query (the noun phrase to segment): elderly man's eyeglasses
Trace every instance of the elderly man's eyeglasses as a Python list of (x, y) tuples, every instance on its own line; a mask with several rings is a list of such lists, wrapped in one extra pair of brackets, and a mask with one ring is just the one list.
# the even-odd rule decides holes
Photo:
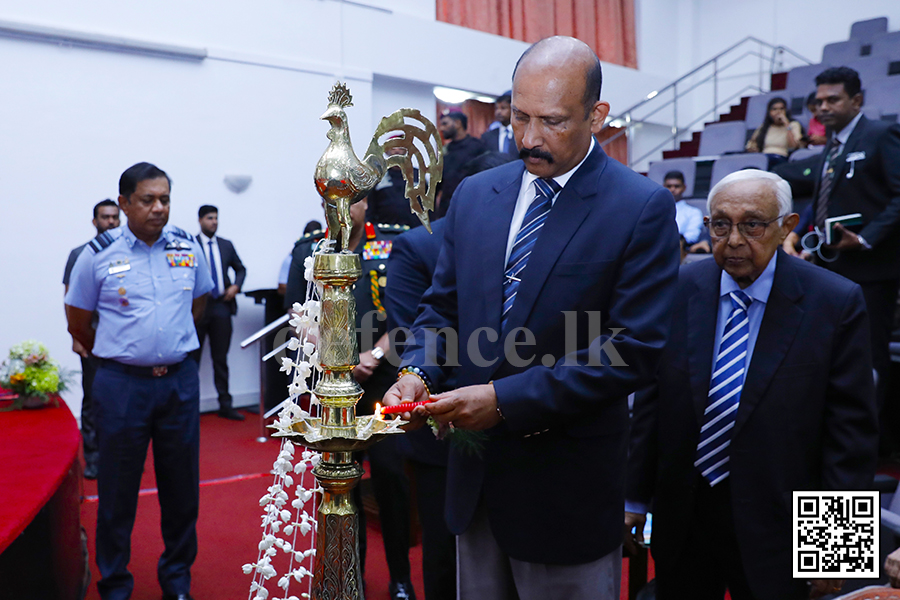
[(730, 235), (734, 225), (737, 225), (739, 232), (746, 238), (761, 238), (765, 233), (769, 225), (781, 219), (784, 215), (780, 215), (777, 217), (768, 221), (751, 220), (734, 224), (730, 221), (722, 219), (710, 220), (706, 217), (706, 224), (710, 231), (711, 238), (724, 238)]

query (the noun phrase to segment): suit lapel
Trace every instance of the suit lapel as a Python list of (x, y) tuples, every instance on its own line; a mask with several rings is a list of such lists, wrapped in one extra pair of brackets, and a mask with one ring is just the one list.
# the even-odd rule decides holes
[(560, 256), (593, 207), (591, 201), (597, 195), (598, 189), (597, 180), (606, 164), (607, 158), (598, 145), (579, 170), (571, 178), (556, 200), (535, 244), (527, 265), (522, 273), (522, 279), (508, 321), (507, 330), (524, 326), (549, 275)]
[(831, 192), (829, 197), (833, 196), (835, 191), (844, 180), (849, 164), (845, 159), (849, 154), (855, 151), (861, 140), (864, 136), (866, 127), (866, 116), (861, 116), (837, 160)]
[(712, 367), (720, 292), (721, 269), (709, 267), (697, 281), (697, 288), (688, 303), (688, 354), (691, 389), (699, 428), (703, 422), (703, 417), (707, 404)]
[(779, 250), (778, 262), (776, 267), (772, 289), (769, 296), (749, 367), (746, 374), (732, 436), (736, 436), (764, 395), (777, 369), (783, 361), (794, 339), (805, 312), (796, 304), (804, 292), (797, 282), (790, 258)]
[[(524, 162), (511, 178), (494, 184), (493, 191), (495, 195), (489, 198), (482, 206), (476, 227), (478, 244), (481, 254), (479, 262), (482, 291), (481, 297), (484, 304), (485, 325), (498, 333), (501, 328), (501, 314), (503, 302), (503, 274), (505, 270), (505, 257), (510, 225), (516, 204), (524, 170)], [(478, 337), (483, 357), (495, 355), (494, 351), (499, 342), (489, 342), (484, 335)]]

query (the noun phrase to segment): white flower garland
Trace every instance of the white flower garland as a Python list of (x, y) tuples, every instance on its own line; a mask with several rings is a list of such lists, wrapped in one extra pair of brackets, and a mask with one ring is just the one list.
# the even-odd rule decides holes
[[(288, 558), (287, 570), (277, 583), (285, 596), (273, 600), (298, 600), (310, 597), (313, 573), (305, 564), (311, 565), (316, 553), (315, 544), (316, 516), (306, 510), (307, 503), (322, 491), (310, 473), (311, 487), (307, 487), (307, 472), (317, 465), (321, 458), (318, 452), (304, 449), (295, 465), (295, 446), (285, 438), (272, 470), (274, 481), (259, 501), (264, 510), (262, 518), (263, 539), (259, 542), (257, 561), (242, 566), (244, 574), (254, 574), (247, 597), (253, 600), (268, 600), (269, 592), (265, 586), (267, 581), (276, 577), (278, 573), (272, 562), (280, 549)], [(289, 322), (298, 335), (289, 342), (288, 349), (299, 354), (297, 362), (289, 357), (281, 358), (281, 371), (293, 374), (289, 389), (289, 400), (279, 414), (275, 424), (279, 431), (290, 431), (294, 420), (309, 416), (298, 404), (298, 397), (310, 391), (322, 370), (314, 344), (309, 338), (316, 339), (320, 312), (320, 291), (312, 280), (313, 257), (309, 256), (304, 262), (307, 291), (305, 304), (294, 303), (292, 309), (295, 315)], [(308, 579), (307, 590), (298, 596), (288, 594), (292, 580), (300, 584), (304, 579)], [(295, 484), (293, 474), (301, 476), (295, 488), (295, 499), (289, 503), (293, 512), (286, 506), (290, 498), (287, 490)], [(301, 541), (309, 549), (301, 550), (297, 547), (298, 535), (305, 539), (310, 532), (308, 543)], [(320, 402), (311, 394), (311, 408), (315, 413)]]

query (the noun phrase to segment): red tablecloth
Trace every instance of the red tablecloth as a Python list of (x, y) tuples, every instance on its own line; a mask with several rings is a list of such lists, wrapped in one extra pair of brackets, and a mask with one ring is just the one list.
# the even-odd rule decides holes
[[(23, 410), (0, 412), (0, 554), (4, 551), (28, 525), (58, 489), (78, 455), (80, 436), (76, 421), (66, 404), (60, 400), (59, 406), (33, 410)], [(0, 401), (0, 409), (10, 405), (11, 401)]]

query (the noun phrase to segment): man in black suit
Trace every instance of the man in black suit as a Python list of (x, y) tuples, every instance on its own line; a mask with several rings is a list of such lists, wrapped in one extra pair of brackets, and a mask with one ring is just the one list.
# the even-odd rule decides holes
[(818, 261), (820, 265), (861, 285), (867, 306), (871, 331), (873, 365), (878, 374), (877, 396), (879, 407), (883, 405), (890, 366), (889, 344), (900, 281), (900, 125), (867, 119), (860, 111), (863, 101), (859, 76), (852, 68), (839, 67), (826, 69), (816, 78), (817, 90), (818, 118), (826, 127), (830, 139), (813, 171), (815, 178), (813, 202), (800, 227), (786, 240), (785, 251), (796, 255), (801, 235), (816, 228), (822, 232), (826, 218), (858, 213), (862, 215), (862, 224), (847, 227), (835, 226), (839, 236), (836, 244), (821, 251), (827, 259), (837, 254), (834, 262)]
[(507, 91), (495, 100), (495, 119), (501, 126), (486, 131), (480, 138), (490, 151), (497, 152), (508, 156), (512, 159), (519, 159), (519, 151), (515, 144), (511, 120), (511, 91)]
[(858, 284), (776, 250), (799, 219), (791, 210), (790, 186), (775, 174), (746, 169), (727, 176), (710, 191), (708, 219), (715, 260), (687, 264), (680, 271), (671, 332), (655, 384), (635, 397), (626, 509), (626, 546), (634, 542), (628, 531), (642, 532), (646, 510), (652, 501), (653, 527), (651, 542), (659, 599), (721, 600), (727, 587), (733, 599), (800, 599), (838, 591), (841, 582), (830, 579), (811, 582), (792, 578), (792, 491), (865, 490), (872, 484), (877, 458), (877, 424), (865, 302)]
[[(588, 45), (569, 37), (552, 37), (534, 44), (522, 55), (513, 75), (512, 120), (516, 141), (526, 158), (466, 178), (457, 188), (432, 284), (422, 300), (413, 329), (415, 340), (403, 350), (402, 377), (384, 396), (385, 405), (424, 400), (456, 372), (456, 388), (403, 416), (420, 425), (428, 414), (454, 428), (486, 431), (481, 454), (451, 447), (448, 469), (446, 516), (450, 530), (458, 536), (459, 592), (460, 599), (516, 598), (618, 599), (621, 570), (621, 536), (628, 429), (628, 394), (650, 383), (667, 336), (678, 265), (678, 246), (673, 199), (667, 191), (606, 156), (593, 137), (603, 125), (610, 105), (600, 100), (601, 64)], [(445, 329), (457, 331), (460, 352), (455, 358), (446, 335), (428, 335)], [(573, 493), (584, 510), (572, 513)]]
[[(447, 466), (449, 443), (436, 439), (429, 427), (407, 433), (398, 440), (399, 449), (412, 467), (415, 475), (415, 493), (422, 532), (422, 564), (426, 600), (456, 600), (456, 538), (448, 529), (444, 518)], [(390, 275), (384, 298), (388, 330), (393, 333), (398, 327), (409, 329), (414, 322), (420, 300), (430, 286), (443, 240), (445, 219), (432, 222), (432, 234), (423, 228), (412, 229), (394, 240), (388, 264)]]
[[(93, 410), (92, 393), (93, 380), (97, 369), (96, 360), (74, 336), (72, 350), (80, 356), (82, 367), (82, 384), (83, 394), (81, 412), (81, 429), (85, 462), (85, 466), (83, 474), (86, 479), (96, 479), (98, 471), (99, 448)], [(94, 206), (92, 223), (98, 235), (120, 226), (120, 211), (118, 205), (110, 199), (105, 199)], [(68, 292), (70, 276), (74, 265), (87, 243), (77, 247), (71, 251), (65, 267), (63, 281), (66, 293)], [(92, 322), (94, 328), (97, 324), (97, 316), (95, 312)]]
[[(203, 248), (215, 287), (210, 293), (204, 314), (197, 324), (197, 332), (201, 346), (195, 352), (195, 360), (199, 363), (200, 355), (205, 338), (209, 335), (211, 355), (213, 364), (215, 385), (218, 395), (219, 406), (218, 415), (229, 420), (243, 421), (245, 417), (233, 408), (229, 390), (227, 356), (232, 334), (232, 318), (237, 312), (236, 296), (240, 291), (246, 275), (246, 270), (235, 250), (233, 243), (216, 235), (218, 224), (218, 211), (215, 206), (202, 205), (198, 213), (201, 232), (197, 237)], [(234, 274), (233, 284), (229, 272), (230, 268)]]
[(455, 190), (463, 178), (462, 172), (465, 165), (477, 157), (489, 151), (483, 141), (468, 134), (468, 119), (464, 113), (456, 110), (446, 112), (440, 119), (439, 128), (445, 144), (444, 149), (444, 164), (440, 192), (440, 202), (436, 210), (436, 216), (440, 217), (447, 214)]

